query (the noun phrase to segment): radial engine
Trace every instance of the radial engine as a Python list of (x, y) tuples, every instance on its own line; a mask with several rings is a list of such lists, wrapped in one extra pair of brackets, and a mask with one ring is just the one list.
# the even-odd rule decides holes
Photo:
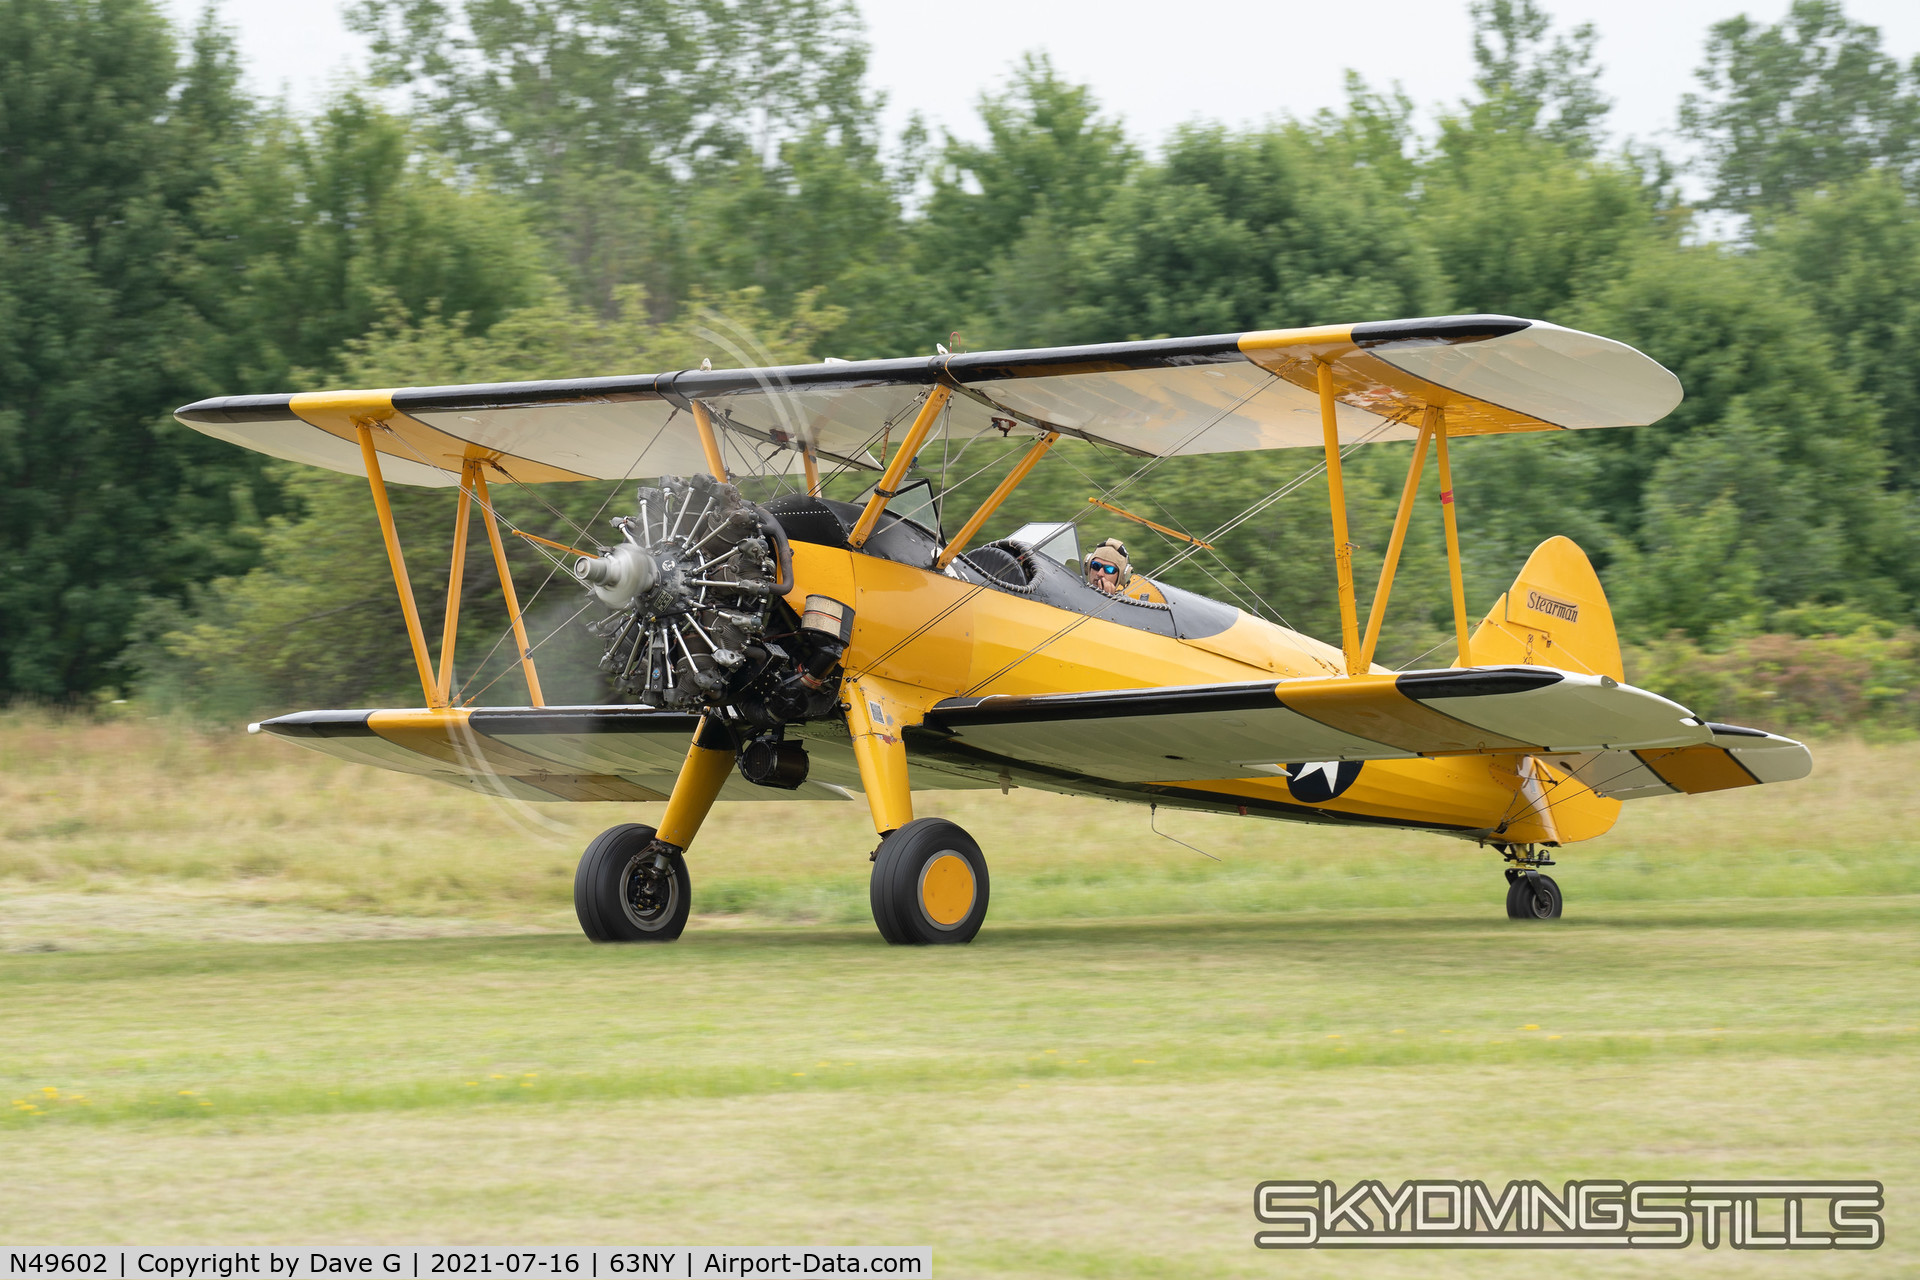
[(703, 476), (663, 476), (657, 485), (637, 489), (637, 514), (612, 520), (622, 539), (604, 555), (580, 558), (573, 569), (577, 579), (614, 612), (589, 628), (609, 642), (600, 664), (617, 692), (658, 708), (714, 711), (740, 740), (742, 772), (753, 782), (796, 788), (806, 776), (806, 757), (799, 743), (782, 740), (785, 725), (832, 714), (837, 706), (841, 659), (851, 635), (853, 610), (825, 596), (809, 596), (801, 617), (783, 599), (794, 586), (791, 549), (776, 518), (728, 484)]

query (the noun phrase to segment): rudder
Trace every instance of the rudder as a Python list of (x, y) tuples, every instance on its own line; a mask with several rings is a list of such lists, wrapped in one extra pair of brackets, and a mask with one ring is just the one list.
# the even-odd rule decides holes
[(1624, 680), (1620, 646), (1608, 602), (1596, 572), (1580, 547), (1569, 538), (1555, 535), (1536, 547), (1510, 589), (1498, 599), (1471, 638), (1471, 654), (1474, 666), (1533, 664)]

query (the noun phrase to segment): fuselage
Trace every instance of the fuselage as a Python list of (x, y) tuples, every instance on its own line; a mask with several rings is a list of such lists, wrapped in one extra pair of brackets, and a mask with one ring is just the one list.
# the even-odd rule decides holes
[[(1336, 676), (1342, 672), (1338, 649), (1219, 602), (1149, 583), (1143, 593), (1174, 604), (1115, 598), (1077, 582), (1084, 599), (1048, 592), (1065, 607), (974, 573), (941, 573), (888, 557), (793, 539), (795, 609), (810, 595), (826, 595), (855, 606), (855, 622), (845, 664), (850, 675), (885, 689), (903, 725), (910, 726), (941, 700), (960, 696), (1029, 695)], [(1618, 802), (1547, 809), (1537, 801), (1545, 766), (1518, 756), (1477, 755), (1369, 762), (1296, 780), (1281, 772), (1241, 779), (1100, 787), (1099, 791), (1165, 803), (1291, 819), (1431, 829), (1520, 843), (1562, 843), (1602, 834), (1611, 824)], [(1025, 773), (1019, 783), (1073, 792), (1089, 790), (1086, 779), (1054, 779)]]

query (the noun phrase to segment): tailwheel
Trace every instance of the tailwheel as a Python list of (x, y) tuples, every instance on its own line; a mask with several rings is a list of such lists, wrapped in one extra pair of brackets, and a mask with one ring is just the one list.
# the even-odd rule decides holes
[(1556, 882), (1540, 868), (1555, 865), (1548, 853), (1532, 845), (1522, 846), (1496, 845), (1508, 862), (1505, 875), (1509, 883), (1507, 898), (1507, 915), (1514, 919), (1555, 919), (1562, 917), (1563, 901), (1561, 891)]
[(1541, 872), (1530, 870), (1521, 871), (1509, 870), (1510, 884), (1507, 896), (1507, 915), (1515, 919), (1555, 919), (1561, 917), (1563, 904), (1561, 890), (1551, 877)]
[(574, 895), (577, 917), (585, 935), (594, 942), (666, 942), (678, 939), (685, 927), (691, 906), (690, 879), (681, 850), (655, 840), (655, 828), (636, 824), (624, 824), (608, 829), (590, 843), (577, 866)]
[(887, 834), (876, 851), (870, 885), (872, 913), (884, 940), (895, 945), (963, 944), (972, 940), (984, 921), (990, 896), (986, 862), (977, 844), (962, 828), (944, 819), (922, 818)]

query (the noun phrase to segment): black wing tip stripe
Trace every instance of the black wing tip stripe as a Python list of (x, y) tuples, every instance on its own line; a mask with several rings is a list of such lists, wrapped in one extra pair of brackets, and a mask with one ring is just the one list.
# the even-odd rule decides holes
[(1716, 722), (1702, 722), (1708, 730), (1717, 735), (1733, 736), (1738, 737), (1767, 738), (1771, 736), (1767, 731)]
[(370, 710), (317, 710), (289, 714), (259, 722), (261, 731), (287, 738), (377, 737), (369, 724)]
[(1559, 683), (1564, 679), (1562, 673), (1536, 668), (1514, 667), (1403, 673), (1396, 678), (1396, 687), (1409, 698), (1420, 700), (1455, 697), (1474, 697), (1521, 693)]
[(1533, 322), (1523, 318), (1494, 314), (1477, 314), (1361, 323), (1352, 326), (1351, 340), (1363, 349), (1392, 343), (1414, 341), (1457, 343), (1481, 341), (1517, 332), (1530, 326)]
[(174, 415), (181, 422), (229, 425), (260, 422), (289, 421), (297, 419), (290, 406), (291, 394), (237, 395), (204, 399), (177, 409)]
[(951, 729), (973, 726), (1001, 725), (1268, 709), (1283, 710), (1276, 696), (1274, 682), (1264, 681), (1236, 685), (1179, 687), (1039, 695), (1025, 697), (951, 698), (938, 703), (928, 711), (928, 723), (936, 728)]

